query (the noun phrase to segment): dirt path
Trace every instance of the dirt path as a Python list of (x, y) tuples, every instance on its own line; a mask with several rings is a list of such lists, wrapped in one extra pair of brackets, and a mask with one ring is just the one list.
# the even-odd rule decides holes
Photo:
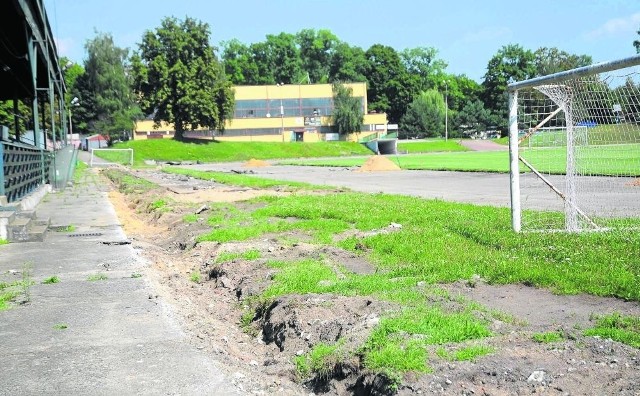
[[(321, 381), (299, 384), (293, 362), (296, 356), (307, 352), (318, 342), (332, 343), (343, 337), (356, 349), (383, 315), (394, 307), (389, 303), (368, 298), (327, 295), (288, 296), (278, 300), (249, 325), (243, 318), (245, 299), (259, 294), (269, 283), (275, 273), (265, 265), (267, 260), (292, 260), (318, 256), (326, 257), (336, 265), (364, 274), (373, 272), (373, 265), (349, 252), (333, 247), (303, 243), (289, 244), (283, 242), (294, 235), (271, 235), (240, 243), (195, 243), (195, 237), (211, 227), (204, 222), (184, 223), (181, 217), (200, 209), (205, 198), (220, 202), (235, 202), (241, 208), (246, 197), (283, 192), (223, 187), (214, 183), (152, 171), (142, 171), (135, 174), (169, 188), (136, 196), (111, 194), (112, 201), (123, 221), (133, 223), (126, 227), (135, 246), (151, 263), (149, 275), (154, 281), (160, 296), (174, 305), (192, 339), (225, 365), (239, 390), (256, 394), (353, 394), (392, 394), (381, 378), (361, 370), (357, 361), (340, 362), (340, 369)], [(556, 395), (605, 394), (640, 395), (640, 356), (638, 350), (610, 340), (583, 336), (581, 330), (593, 324), (593, 315), (611, 312), (640, 315), (639, 303), (583, 295), (557, 296), (547, 291), (519, 285), (498, 286), (485, 284), (479, 279), (472, 284), (461, 282), (441, 286), (449, 295), (449, 302), (474, 301), (492, 313), (490, 326), (493, 334), (485, 343), (495, 352), (474, 362), (454, 362), (438, 358), (433, 351), (430, 360), (433, 374), (406, 374), (397, 390), (397, 394), (523, 394), (538, 393)], [(212, 266), (222, 252), (245, 252), (250, 249), (259, 250), (261, 259), (253, 262), (238, 258), (218, 266)], [(159, 215), (147, 213), (145, 204), (162, 196), (170, 197), (176, 202), (171, 212)], [(560, 341), (548, 344), (532, 341), (532, 334), (552, 331), (564, 334)], [(197, 282), (191, 280), (194, 272), (203, 278)]]
[(505, 151), (509, 149), (507, 145), (502, 145), (489, 140), (477, 140), (461, 139), (460, 144), (466, 147), (471, 150), (476, 151)]

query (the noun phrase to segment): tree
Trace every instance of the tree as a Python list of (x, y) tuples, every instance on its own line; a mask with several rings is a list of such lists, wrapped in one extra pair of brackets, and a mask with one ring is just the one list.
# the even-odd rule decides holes
[(519, 45), (510, 44), (502, 47), (491, 59), (488, 63), (487, 69), (482, 84), (483, 92), (481, 96), (485, 106), (503, 119), (498, 126), (501, 130), (506, 131), (507, 127), (507, 86), (510, 81), (519, 81), (531, 78), (536, 75), (535, 56), (530, 50), (526, 50)]
[[(640, 39), (633, 41), (634, 48), (635, 47), (638, 54), (640, 54)], [(640, 28), (637, 32), (638, 35), (640, 35)]]
[(346, 82), (366, 82), (367, 79), (365, 75), (367, 67), (367, 61), (364, 50), (359, 47), (353, 47), (344, 42), (340, 42), (335, 46), (335, 50), (331, 59), (329, 67), (329, 82), (335, 82), (339, 81)]
[(542, 76), (547, 75), (580, 67), (591, 65), (592, 61), (591, 56), (570, 54), (555, 47), (550, 48), (542, 47), (534, 52), (534, 61), (536, 69), (536, 76)]
[(329, 81), (329, 72), (331, 61), (336, 45), (339, 41), (337, 37), (330, 31), (325, 29), (321, 29), (317, 31), (313, 29), (304, 29), (296, 34), (296, 38), (300, 51), (300, 55), (303, 69), (306, 73), (311, 83), (325, 83)]
[(390, 121), (395, 122), (399, 121), (413, 97), (415, 90), (415, 84), (401, 61), (400, 56), (392, 47), (375, 44), (366, 51), (365, 55), (368, 62), (365, 75), (368, 82), (368, 89), (369, 109), (378, 111), (386, 112)]
[(360, 131), (363, 124), (363, 104), (359, 98), (353, 97), (353, 89), (340, 83), (335, 83), (332, 85), (334, 108), (332, 115), (335, 133), (346, 134)]
[(437, 58), (437, 49), (430, 47), (415, 47), (417, 48), (405, 49), (399, 53), (403, 64), (408, 72), (416, 78), (416, 89), (420, 92), (436, 87), (439, 80), (441, 81), (447, 66), (446, 62)]
[(412, 101), (407, 110), (400, 123), (400, 128), (408, 134), (420, 137), (432, 137), (444, 135), (445, 125), (445, 109), (446, 107), (444, 98), (441, 93), (434, 89), (423, 92)]
[(474, 132), (486, 131), (491, 127), (495, 126), (496, 122), (495, 116), (490, 110), (486, 109), (481, 101), (476, 99), (477, 100), (467, 101), (461, 110), (453, 118), (453, 129), (462, 134), (468, 134)]
[(87, 132), (93, 130), (107, 135), (110, 141), (120, 137), (122, 133), (132, 131), (134, 124), (134, 120), (140, 116), (140, 112), (133, 99), (130, 78), (128, 74), (128, 50), (115, 46), (112, 36), (106, 33), (97, 33), (95, 38), (86, 42), (85, 47), (87, 54), (83, 74), (79, 68), (70, 68), (71, 72), (65, 74), (65, 78), (73, 79), (70, 98), (74, 96), (79, 98), (79, 106), (73, 112), (76, 130)]
[(133, 61), (133, 71), (135, 78), (135, 85), (143, 110), (149, 114), (153, 112), (153, 118), (157, 126), (163, 121), (173, 123), (175, 128), (175, 139), (182, 141), (186, 128), (195, 129), (202, 127), (224, 131), (225, 121), (232, 115), (234, 106), (234, 94), (231, 83), (225, 76), (223, 67), (216, 57), (215, 48), (210, 45), (209, 40), (210, 33), (208, 24), (187, 17), (183, 22), (173, 18), (165, 18), (156, 30), (146, 32), (139, 47), (139, 52)]
[(252, 55), (251, 49), (236, 39), (222, 43), (223, 49), (222, 56), (226, 77), (235, 85), (245, 85), (258, 84), (256, 78), (258, 75), (258, 68)]

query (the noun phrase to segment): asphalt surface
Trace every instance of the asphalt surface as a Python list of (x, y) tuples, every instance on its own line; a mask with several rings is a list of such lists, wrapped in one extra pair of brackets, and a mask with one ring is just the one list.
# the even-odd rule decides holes
[[(92, 171), (85, 180), (64, 192), (49, 194), (37, 208), (38, 218), (51, 217), (53, 226), (75, 226), (73, 232), (50, 232), (44, 242), (18, 243), (0, 246), (0, 280), (8, 283), (22, 280), (22, 272), (30, 268), (32, 284), (29, 288), (29, 301), (0, 313), (0, 395), (121, 395), (144, 394), (216, 395), (237, 394), (235, 389), (212, 359), (185, 335), (168, 305), (157, 297), (152, 285), (144, 275), (147, 264), (127, 242), (114, 210), (107, 197), (107, 191)], [(42, 280), (56, 275), (61, 282), (53, 284), (42, 284)], [(107, 280), (89, 281), (89, 276), (104, 274)], [(143, 277), (131, 277), (139, 273)]]

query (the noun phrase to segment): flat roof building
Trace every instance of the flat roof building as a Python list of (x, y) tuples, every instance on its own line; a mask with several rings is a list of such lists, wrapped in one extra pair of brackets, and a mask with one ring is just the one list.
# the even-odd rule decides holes
[[(185, 132), (185, 137), (214, 138), (223, 141), (260, 141), (283, 142), (299, 141), (310, 142), (340, 140), (358, 140), (372, 135), (381, 136), (387, 133), (387, 121), (386, 114), (368, 114), (366, 83), (349, 83), (345, 85), (353, 90), (353, 96), (361, 99), (364, 117), (361, 130), (348, 136), (340, 136), (332, 130), (333, 98), (332, 84), (289, 85), (235, 86), (235, 109), (231, 119), (227, 120), (224, 132), (203, 130)], [(155, 129), (152, 119), (137, 122), (134, 134), (135, 139), (173, 138), (174, 130), (172, 125), (164, 123)]]

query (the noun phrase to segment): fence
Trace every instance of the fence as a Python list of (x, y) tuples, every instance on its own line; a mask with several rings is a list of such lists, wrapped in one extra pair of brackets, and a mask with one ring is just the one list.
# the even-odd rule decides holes
[(0, 196), (4, 195), (9, 203), (14, 202), (19, 200), (33, 191), (39, 186), (47, 182), (48, 175), (44, 170), (49, 169), (52, 157), (50, 153), (44, 151), (33, 147), (18, 143), (0, 142), (0, 152), (2, 160), (2, 168), (3, 172), (0, 175)]

